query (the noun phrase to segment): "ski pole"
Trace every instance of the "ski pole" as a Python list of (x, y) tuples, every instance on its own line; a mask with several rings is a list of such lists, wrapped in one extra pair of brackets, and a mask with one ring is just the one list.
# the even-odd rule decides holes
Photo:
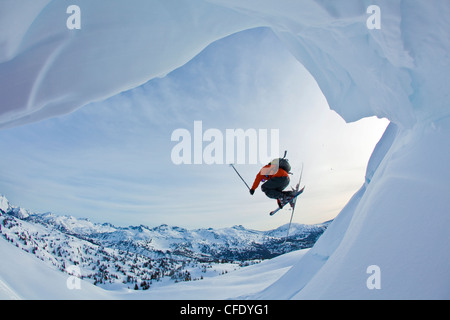
[[(293, 209), (291, 215), (291, 216), (287, 232), (285, 239), (285, 242), (284, 240), (283, 244), (286, 243), (287, 239), (288, 239), (291, 225), (293, 217), (294, 211)], [(304, 164), (302, 163), (301, 171), (300, 176), (299, 183), (297, 185), (297, 189), (299, 188), (301, 183), (303, 172)]]
[(240, 178), (244, 183), (249, 190), (251, 189), (239, 173), (236, 169), (233, 164), (230, 164), (230, 165), (234, 170)]

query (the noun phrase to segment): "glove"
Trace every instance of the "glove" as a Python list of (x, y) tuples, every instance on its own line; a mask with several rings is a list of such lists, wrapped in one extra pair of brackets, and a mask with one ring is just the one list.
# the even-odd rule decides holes
[(250, 193), (252, 196), (255, 192), (255, 190), (254, 189), (250, 189)]

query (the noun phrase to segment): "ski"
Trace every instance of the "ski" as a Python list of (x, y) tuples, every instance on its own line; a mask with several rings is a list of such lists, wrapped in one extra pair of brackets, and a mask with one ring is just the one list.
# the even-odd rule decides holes
[(303, 193), (305, 187), (303, 187), (300, 191), (299, 188), (301, 183), (303, 172), (303, 163), (299, 179), (297, 186), (296, 184), (295, 192), (294, 196), (285, 204), (280, 208), (280, 207), (275, 210), (271, 212), (270, 211), (270, 216), (272, 216), (284, 208), (287, 204), (291, 204), (292, 202), (292, 211), (291, 220), (292, 222), (292, 217), (295, 206), (296, 200), (299, 195)]
[(292, 203), (292, 208), (294, 208), (297, 197), (303, 193), (305, 187), (304, 186), (301, 190), (297, 191), (296, 192), (292, 198), (285, 204), (280, 208), (280, 207), (271, 212), (270, 211), (270, 216), (272, 216), (277, 213), (277, 212), (281, 210), (287, 205)]
[[(283, 244), (286, 243), (287, 240), (289, 235), (291, 225), (295, 209), (296, 203), (297, 198), (295, 198), (295, 202), (293, 203), (292, 208), (291, 216), (287, 232), (285, 240)], [(299, 187), (302, 179), (303, 171), (303, 165), (302, 163), (302, 167), (298, 184), (297, 183), (296, 189), (298, 190)], [(301, 191), (301, 193), (303, 192), (305, 187), (303, 187)]]

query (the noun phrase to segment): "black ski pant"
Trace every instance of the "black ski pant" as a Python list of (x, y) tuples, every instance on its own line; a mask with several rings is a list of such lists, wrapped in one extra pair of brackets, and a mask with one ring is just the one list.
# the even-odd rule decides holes
[(266, 182), (261, 186), (261, 190), (266, 194), (266, 196), (272, 199), (279, 199), (283, 198), (284, 195), (283, 190), (289, 185), (290, 181), (289, 177), (275, 177), (273, 178), (272, 178)]

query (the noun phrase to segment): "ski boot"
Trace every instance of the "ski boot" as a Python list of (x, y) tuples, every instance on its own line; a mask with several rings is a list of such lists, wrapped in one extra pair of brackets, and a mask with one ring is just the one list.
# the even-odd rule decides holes
[[(291, 201), (295, 193), (295, 190), (290, 191), (284, 192), (283, 193), (283, 197), (278, 199), (277, 198), (277, 203), (280, 209), (284, 207), (285, 205)], [(291, 207), (293, 207), (293, 203), (292, 202), (290, 203)]]

